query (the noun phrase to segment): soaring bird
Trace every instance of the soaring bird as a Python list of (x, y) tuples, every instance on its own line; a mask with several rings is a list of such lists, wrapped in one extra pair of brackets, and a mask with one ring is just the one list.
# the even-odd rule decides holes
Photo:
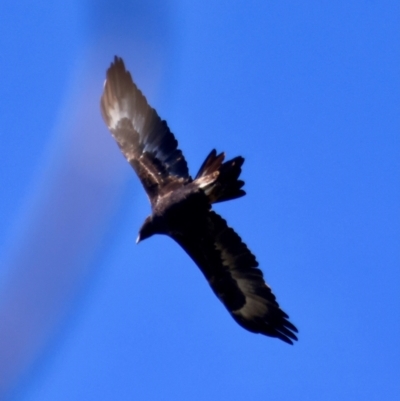
[(175, 138), (165, 120), (161, 120), (156, 111), (149, 106), (144, 96), (134, 83), (121, 58), (116, 57), (107, 71), (101, 102), (102, 117), (123, 154), (138, 176), (149, 198), (152, 212), (145, 220), (139, 231), (137, 243), (155, 234), (168, 235), (180, 245), (198, 266), (215, 294), (223, 304), (236, 322), (248, 331), (278, 338), (292, 345), (298, 331), (288, 319), (288, 315), (280, 308), (271, 289), (266, 283), (255, 257), (232, 228), (228, 226), (225, 220), (211, 208), (213, 204), (245, 196), (243, 189), (244, 182), (239, 178), (244, 160), (241, 156), (225, 161), (225, 153), (218, 154), (214, 148), (208, 155), (194, 179), (189, 175), (188, 166)]

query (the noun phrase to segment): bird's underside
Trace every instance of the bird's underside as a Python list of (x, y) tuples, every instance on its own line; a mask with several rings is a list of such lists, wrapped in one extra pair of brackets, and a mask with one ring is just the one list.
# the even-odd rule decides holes
[(154, 234), (166, 234), (175, 240), (187, 253), (201, 270), (214, 292), (237, 322), (249, 331), (279, 338), (284, 341), (291, 344), (296, 340), (297, 329), (288, 319), (287, 315), (280, 308), (270, 288), (265, 282), (255, 257), (232, 228), (228, 226), (225, 220), (212, 210), (212, 204), (241, 197), (246, 194), (242, 188), (244, 183), (239, 178), (244, 160), (241, 156), (225, 162), (223, 153), (218, 155), (214, 149), (208, 156), (194, 179), (189, 174), (186, 162), (176, 140), (166, 124), (148, 104), (146, 100), (134, 83), (121, 58), (116, 57), (108, 70), (101, 102), (102, 116), (122, 152), (137, 174), (142, 183), (151, 203), (152, 213), (145, 221), (139, 233), (138, 240), (142, 240)]

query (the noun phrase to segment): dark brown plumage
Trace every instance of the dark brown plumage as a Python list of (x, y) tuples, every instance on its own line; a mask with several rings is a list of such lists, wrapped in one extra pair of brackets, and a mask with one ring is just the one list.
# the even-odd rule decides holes
[(241, 197), (246, 194), (242, 188), (244, 182), (239, 179), (244, 158), (240, 157), (224, 162), (225, 155), (214, 150), (209, 154), (194, 179), (190, 177), (186, 162), (176, 140), (166, 124), (148, 104), (146, 100), (134, 83), (121, 58), (116, 57), (108, 70), (101, 102), (101, 111), (104, 120), (125, 157), (134, 169), (142, 183), (151, 203), (152, 214), (147, 217), (139, 232), (138, 242), (156, 234), (165, 234), (174, 239), (187, 253), (201, 270), (214, 292), (238, 324), (250, 331), (278, 338), (290, 344), (296, 339), (297, 328), (289, 322), (288, 317), (280, 308), (269, 286), (265, 283), (262, 273), (254, 256), (240, 238), (217, 213), (211, 210), (212, 204)]

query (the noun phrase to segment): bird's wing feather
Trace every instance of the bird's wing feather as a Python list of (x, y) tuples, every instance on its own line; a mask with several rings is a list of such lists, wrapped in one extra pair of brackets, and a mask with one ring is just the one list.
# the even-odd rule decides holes
[(298, 338), (293, 334), (298, 331), (295, 326), (289, 322), (287, 314), (281, 310), (269, 286), (265, 283), (262, 272), (257, 268), (258, 263), (253, 255), (232, 228), (228, 227), (227, 222), (214, 212), (209, 211), (206, 224), (202, 228), (189, 230), (171, 235), (182, 247), (195, 262), (204, 274), (214, 292), (222, 302), (235, 320), (243, 327), (250, 331), (276, 337), (291, 344)]
[(149, 106), (145, 98), (134, 83), (129, 72), (125, 68), (122, 58), (116, 57), (108, 70), (101, 101), (101, 111), (104, 120), (125, 157), (137, 173), (151, 201), (155, 199), (161, 190), (173, 182), (182, 183), (190, 180), (187, 164), (181, 151), (177, 148), (178, 144), (174, 136), (170, 131), (165, 121), (160, 119), (156, 111)]

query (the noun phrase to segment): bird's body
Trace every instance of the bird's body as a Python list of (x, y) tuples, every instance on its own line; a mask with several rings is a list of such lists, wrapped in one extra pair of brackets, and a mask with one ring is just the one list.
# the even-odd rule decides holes
[(144, 97), (133, 82), (130, 73), (126, 71), (122, 59), (116, 57), (108, 71), (101, 103), (101, 111), (105, 121), (125, 157), (137, 173), (148, 195), (151, 204), (152, 212), (146, 219), (139, 232), (138, 242), (156, 234), (162, 234), (170, 236), (184, 249), (201, 270), (214, 292), (237, 322), (249, 331), (279, 338), (290, 344), (297, 339), (295, 326), (288, 321), (288, 317), (280, 308), (269, 286), (265, 283), (262, 273), (254, 256), (240, 238), (212, 208), (212, 204), (241, 197), (246, 194), (242, 189), (244, 182), (239, 179), (244, 158), (240, 157), (224, 162), (224, 153), (218, 155), (215, 150), (211, 151), (193, 180), (189, 174), (186, 162), (181, 152), (177, 147), (177, 142), (167, 125), (147, 103)]

